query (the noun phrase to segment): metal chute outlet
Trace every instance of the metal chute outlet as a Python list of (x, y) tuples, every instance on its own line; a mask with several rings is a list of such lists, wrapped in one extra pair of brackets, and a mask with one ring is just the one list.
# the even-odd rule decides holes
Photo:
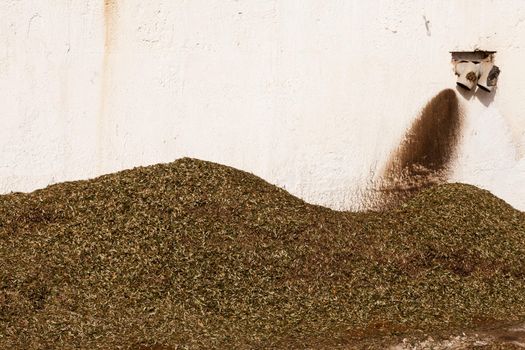
[(451, 52), (452, 56), (452, 63), (454, 67), (454, 71), (457, 76), (457, 85), (462, 88), (467, 90), (472, 91), (477, 87), (487, 92), (492, 92), (496, 86), (500, 71), (499, 67), (494, 64), (494, 57), (495, 51), (459, 51)]

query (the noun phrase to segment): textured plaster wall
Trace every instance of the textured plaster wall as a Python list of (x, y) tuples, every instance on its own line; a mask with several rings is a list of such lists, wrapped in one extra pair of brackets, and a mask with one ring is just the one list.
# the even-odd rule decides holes
[(423, 105), (440, 90), (456, 86), (448, 51), (482, 49), (497, 50), (496, 63), (503, 69), (495, 95), (459, 95), (465, 114), (465, 124), (452, 178), (487, 188), (519, 208), (525, 209), (525, 67), (525, 6), (522, 0), (429, 1), (221, 0), (62, 0), (58, 1), (5, 0), (0, 3), (0, 192), (33, 190), (55, 182), (85, 178), (130, 167), (170, 161), (186, 155), (231, 165), (254, 173), (311, 202), (338, 208), (359, 208), (361, 193), (378, 175)]

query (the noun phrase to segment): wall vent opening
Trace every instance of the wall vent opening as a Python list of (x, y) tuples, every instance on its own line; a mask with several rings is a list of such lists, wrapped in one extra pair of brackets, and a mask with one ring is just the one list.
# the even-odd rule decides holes
[(487, 92), (491, 92), (496, 85), (500, 70), (494, 63), (494, 58), (496, 51), (475, 50), (477, 51), (451, 51), (452, 63), (454, 67), (454, 71), (457, 76), (457, 85), (463, 89), (471, 91), (478, 87)]

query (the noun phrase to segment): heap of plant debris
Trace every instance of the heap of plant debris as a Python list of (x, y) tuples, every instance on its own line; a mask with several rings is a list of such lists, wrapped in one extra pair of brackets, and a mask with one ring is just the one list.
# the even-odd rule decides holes
[(62, 183), (27, 194), (16, 193), (0, 196), (0, 349), (193, 348), (332, 348), (349, 346), (362, 337), (469, 326), (481, 320), (516, 320), (525, 315), (525, 215), (485, 191), (468, 185), (448, 184), (430, 188), (398, 208), (387, 212), (365, 213), (338, 212), (308, 204), (253, 175), (225, 166), (187, 158), (171, 163), (138, 168), (85, 181)]

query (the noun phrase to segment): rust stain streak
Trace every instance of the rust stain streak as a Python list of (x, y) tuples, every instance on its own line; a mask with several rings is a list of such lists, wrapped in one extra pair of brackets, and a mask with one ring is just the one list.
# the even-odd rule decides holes
[(117, 0), (104, 0), (104, 44), (106, 49), (111, 49), (112, 45), (114, 41), (114, 28), (116, 23), (117, 7)]
[(387, 164), (380, 189), (381, 195), (380, 203), (384, 208), (411, 197), (421, 190), (434, 184), (445, 182), (447, 177), (451, 161), (455, 154), (461, 129), (462, 121), (459, 103), (456, 93), (451, 89), (445, 89), (440, 92), (428, 102), (406, 133), (404, 139), (395, 151)]
[(110, 143), (108, 137), (110, 136), (108, 132), (109, 126), (107, 111), (110, 91), (111, 65), (110, 59), (114, 48), (117, 14), (118, 7), (117, 0), (103, 0), (103, 22), (104, 26), (103, 37), (103, 54), (101, 70), (101, 89), (99, 110), (97, 118), (97, 171), (101, 173), (105, 164), (105, 159)]

